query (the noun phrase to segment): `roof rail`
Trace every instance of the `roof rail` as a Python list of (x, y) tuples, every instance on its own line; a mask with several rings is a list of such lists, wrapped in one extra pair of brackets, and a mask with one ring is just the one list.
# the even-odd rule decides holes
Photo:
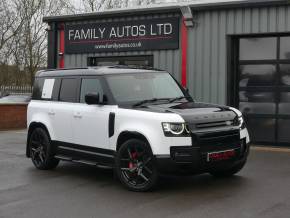
[(68, 70), (83, 69), (88, 69), (88, 67), (77, 67), (73, 68), (61, 68), (51, 69), (47, 69), (41, 70), (41, 72), (46, 71), (55, 71)]
[(70, 70), (82, 70), (89, 69), (96, 70), (101, 68), (118, 69), (139, 69), (159, 71), (163, 71), (165, 70), (158, 69), (151, 67), (147, 66), (133, 65), (112, 65), (110, 66), (96, 66), (86, 67), (72, 68), (68, 68), (50, 69), (45, 69), (37, 71), (35, 76), (37, 76), (42, 73), (45, 72), (63, 71)]
[(60, 68), (46, 69), (42, 69), (37, 71), (35, 75), (36, 76), (37, 76), (41, 73), (45, 72), (49, 72), (52, 71), (50, 72), (58, 71), (67, 70), (82, 69), (88, 69), (88, 67), (84, 67), (80, 68)]

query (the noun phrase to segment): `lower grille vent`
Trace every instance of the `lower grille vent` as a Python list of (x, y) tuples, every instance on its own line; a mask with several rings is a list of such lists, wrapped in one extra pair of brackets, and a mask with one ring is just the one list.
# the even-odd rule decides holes
[(240, 136), (239, 131), (234, 131), (214, 132), (199, 134), (192, 134), (192, 138), (193, 144), (199, 146), (202, 152), (203, 151), (208, 151), (225, 150), (229, 149), (238, 148), (240, 145)]

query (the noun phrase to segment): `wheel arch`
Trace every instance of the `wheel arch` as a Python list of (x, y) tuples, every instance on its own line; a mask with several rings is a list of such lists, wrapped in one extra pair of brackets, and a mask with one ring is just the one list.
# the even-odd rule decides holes
[(26, 155), (29, 159), (30, 155), (29, 148), (29, 143), (31, 135), (34, 129), (35, 130), (37, 128), (41, 128), (45, 130), (47, 133), (50, 139), (50, 135), (48, 129), (45, 124), (44, 124), (40, 122), (33, 122), (29, 125), (27, 137), (26, 148)]
[(139, 132), (135, 131), (124, 131), (120, 133), (117, 139), (116, 146), (116, 151), (118, 151), (121, 145), (125, 142), (130, 139), (139, 139), (145, 141), (149, 146), (152, 152), (152, 148), (149, 141), (145, 135)]

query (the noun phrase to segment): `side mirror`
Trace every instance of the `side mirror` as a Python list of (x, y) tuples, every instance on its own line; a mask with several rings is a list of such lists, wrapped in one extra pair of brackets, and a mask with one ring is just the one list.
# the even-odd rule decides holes
[(100, 104), (100, 98), (99, 93), (89, 93), (85, 95), (85, 102), (89, 105), (95, 105)]
[(189, 89), (186, 87), (184, 87), (184, 91), (188, 94), (189, 94)]

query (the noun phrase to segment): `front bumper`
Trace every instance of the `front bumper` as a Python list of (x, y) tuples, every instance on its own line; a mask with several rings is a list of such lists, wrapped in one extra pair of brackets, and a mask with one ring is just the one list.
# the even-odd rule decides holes
[[(236, 131), (231, 131), (233, 132), (196, 134), (192, 134), (192, 146), (174, 146), (170, 147), (170, 155), (156, 155), (156, 162), (159, 172), (164, 173), (169, 173), (196, 174), (208, 172), (218, 168), (228, 168), (240, 163), (241, 162), (246, 161), (249, 153), (249, 144), (247, 139), (245, 138), (240, 139), (240, 133)], [(229, 160), (225, 160), (210, 162), (207, 159), (207, 154), (213, 152), (227, 151), (225, 150), (235, 150), (235, 156)]]

